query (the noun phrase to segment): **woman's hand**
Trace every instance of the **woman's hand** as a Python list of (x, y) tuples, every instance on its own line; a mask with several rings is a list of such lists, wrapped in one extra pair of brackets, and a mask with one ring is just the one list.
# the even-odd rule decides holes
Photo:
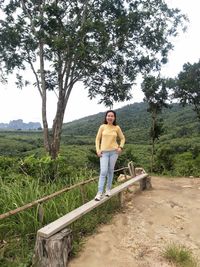
[(122, 148), (120, 147), (119, 146), (116, 150), (119, 155), (122, 151)]
[(102, 151), (98, 151), (97, 154), (98, 157), (102, 157)]

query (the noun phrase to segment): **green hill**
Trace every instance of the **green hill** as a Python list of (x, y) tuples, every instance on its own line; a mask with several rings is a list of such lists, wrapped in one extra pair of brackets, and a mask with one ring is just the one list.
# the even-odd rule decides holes
[[(164, 133), (161, 139), (163, 141), (170, 140), (173, 138), (198, 137), (200, 134), (200, 123), (197, 118), (195, 112), (193, 111), (191, 106), (183, 107), (177, 104), (171, 104), (169, 109), (164, 109), (160, 117), (163, 118), (164, 127)], [(145, 144), (149, 143), (149, 130), (151, 122), (150, 114), (147, 111), (147, 104), (142, 102), (143, 103), (135, 103), (116, 110), (117, 114), (117, 121), (120, 126), (126, 135), (127, 143), (138, 144)], [(86, 137), (94, 137), (95, 136), (99, 126), (103, 121), (105, 113), (101, 112), (69, 123), (64, 124), (63, 129), (63, 135), (79, 136)]]

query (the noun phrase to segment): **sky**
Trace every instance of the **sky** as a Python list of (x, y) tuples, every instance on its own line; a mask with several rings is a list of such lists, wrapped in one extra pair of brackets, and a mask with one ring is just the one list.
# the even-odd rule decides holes
[[(200, 4), (200, 0), (167, 0), (167, 1), (171, 7), (176, 7), (182, 10), (182, 12), (188, 15), (190, 21), (188, 25), (187, 33), (180, 33), (180, 35), (173, 40), (174, 49), (170, 52), (168, 63), (163, 67), (162, 74), (166, 77), (175, 77), (182, 69), (183, 64), (188, 62), (192, 63), (197, 62), (200, 58), (200, 39), (199, 35), (200, 15), (199, 17)], [(9, 76), (9, 83), (5, 85), (0, 84), (0, 122), (7, 123), (12, 120), (21, 119), (25, 122), (42, 122), (41, 103), (41, 99), (37, 89), (31, 86), (26, 87), (21, 90), (17, 88), (14, 82), (14, 76)], [(82, 87), (80, 83), (73, 88), (65, 113), (64, 122), (68, 122), (90, 115), (106, 111), (106, 107), (102, 104), (98, 104), (98, 99), (89, 100), (87, 94), (87, 90)], [(144, 96), (139, 87), (140, 86), (135, 86), (132, 91), (133, 98), (127, 102), (115, 103), (113, 106), (113, 110), (129, 104), (142, 101)], [(53, 91), (48, 98), (47, 107), (48, 112), (47, 116), (50, 128), (51, 127), (55, 112), (55, 96)]]

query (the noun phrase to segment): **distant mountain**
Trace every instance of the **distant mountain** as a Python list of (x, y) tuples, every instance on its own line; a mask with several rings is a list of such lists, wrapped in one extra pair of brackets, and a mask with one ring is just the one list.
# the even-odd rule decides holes
[[(127, 142), (131, 143), (140, 144), (149, 143), (149, 131), (151, 123), (151, 119), (150, 115), (147, 111), (147, 103), (142, 102), (128, 105), (116, 110), (117, 114), (117, 122), (125, 133)], [(162, 136), (163, 141), (168, 139), (177, 138), (196, 136), (200, 136), (200, 123), (197, 118), (196, 115), (191, 106), (182, 107), (178, 104), (173, 104), (167, 109), (163, 109), (161, 116), (163, 120), (163, 124), (164, 132)], [(85, 117), (81, 119), (70, 122), (63, 125), (63, 135), (80, 136), (90, 136), (94, 137), (96, 135), (99, 125), (103, 123), (105, 113), (100, 113)]]
[(32, 122), (24, 123), (23, 120), (19, 119), (17, 120), (13, 120), (8, 123), (0, 123), (0, 129), (5, 130), (36, 130), (41, 129), (41, 124), (38, 122)]

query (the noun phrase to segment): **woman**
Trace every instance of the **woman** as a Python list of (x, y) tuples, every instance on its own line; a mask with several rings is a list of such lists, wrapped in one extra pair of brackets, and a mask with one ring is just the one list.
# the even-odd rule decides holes
[[(120, 128), (116, 123), (116, 112), (112, 110), (106, 111), (104, 122), (100, 127), (97, 134), (96, 139), (96, 149), (97, 155), (100, 159), (100, 172), (97, 195), (95, 196), (95, 200), (100, 201), (103, 195), (103, 194), (106, 177), (107, 175), (107, 179), (105, 196), (110, 196), (110, 191), (112, 186), (112, 182), (114, 174), (114, 169), (118, 156), (121, 152), (123, 148), (125, 142), (125, 138)], [(120, 141), (120, 144), (117, 143), (117, 137)]]

